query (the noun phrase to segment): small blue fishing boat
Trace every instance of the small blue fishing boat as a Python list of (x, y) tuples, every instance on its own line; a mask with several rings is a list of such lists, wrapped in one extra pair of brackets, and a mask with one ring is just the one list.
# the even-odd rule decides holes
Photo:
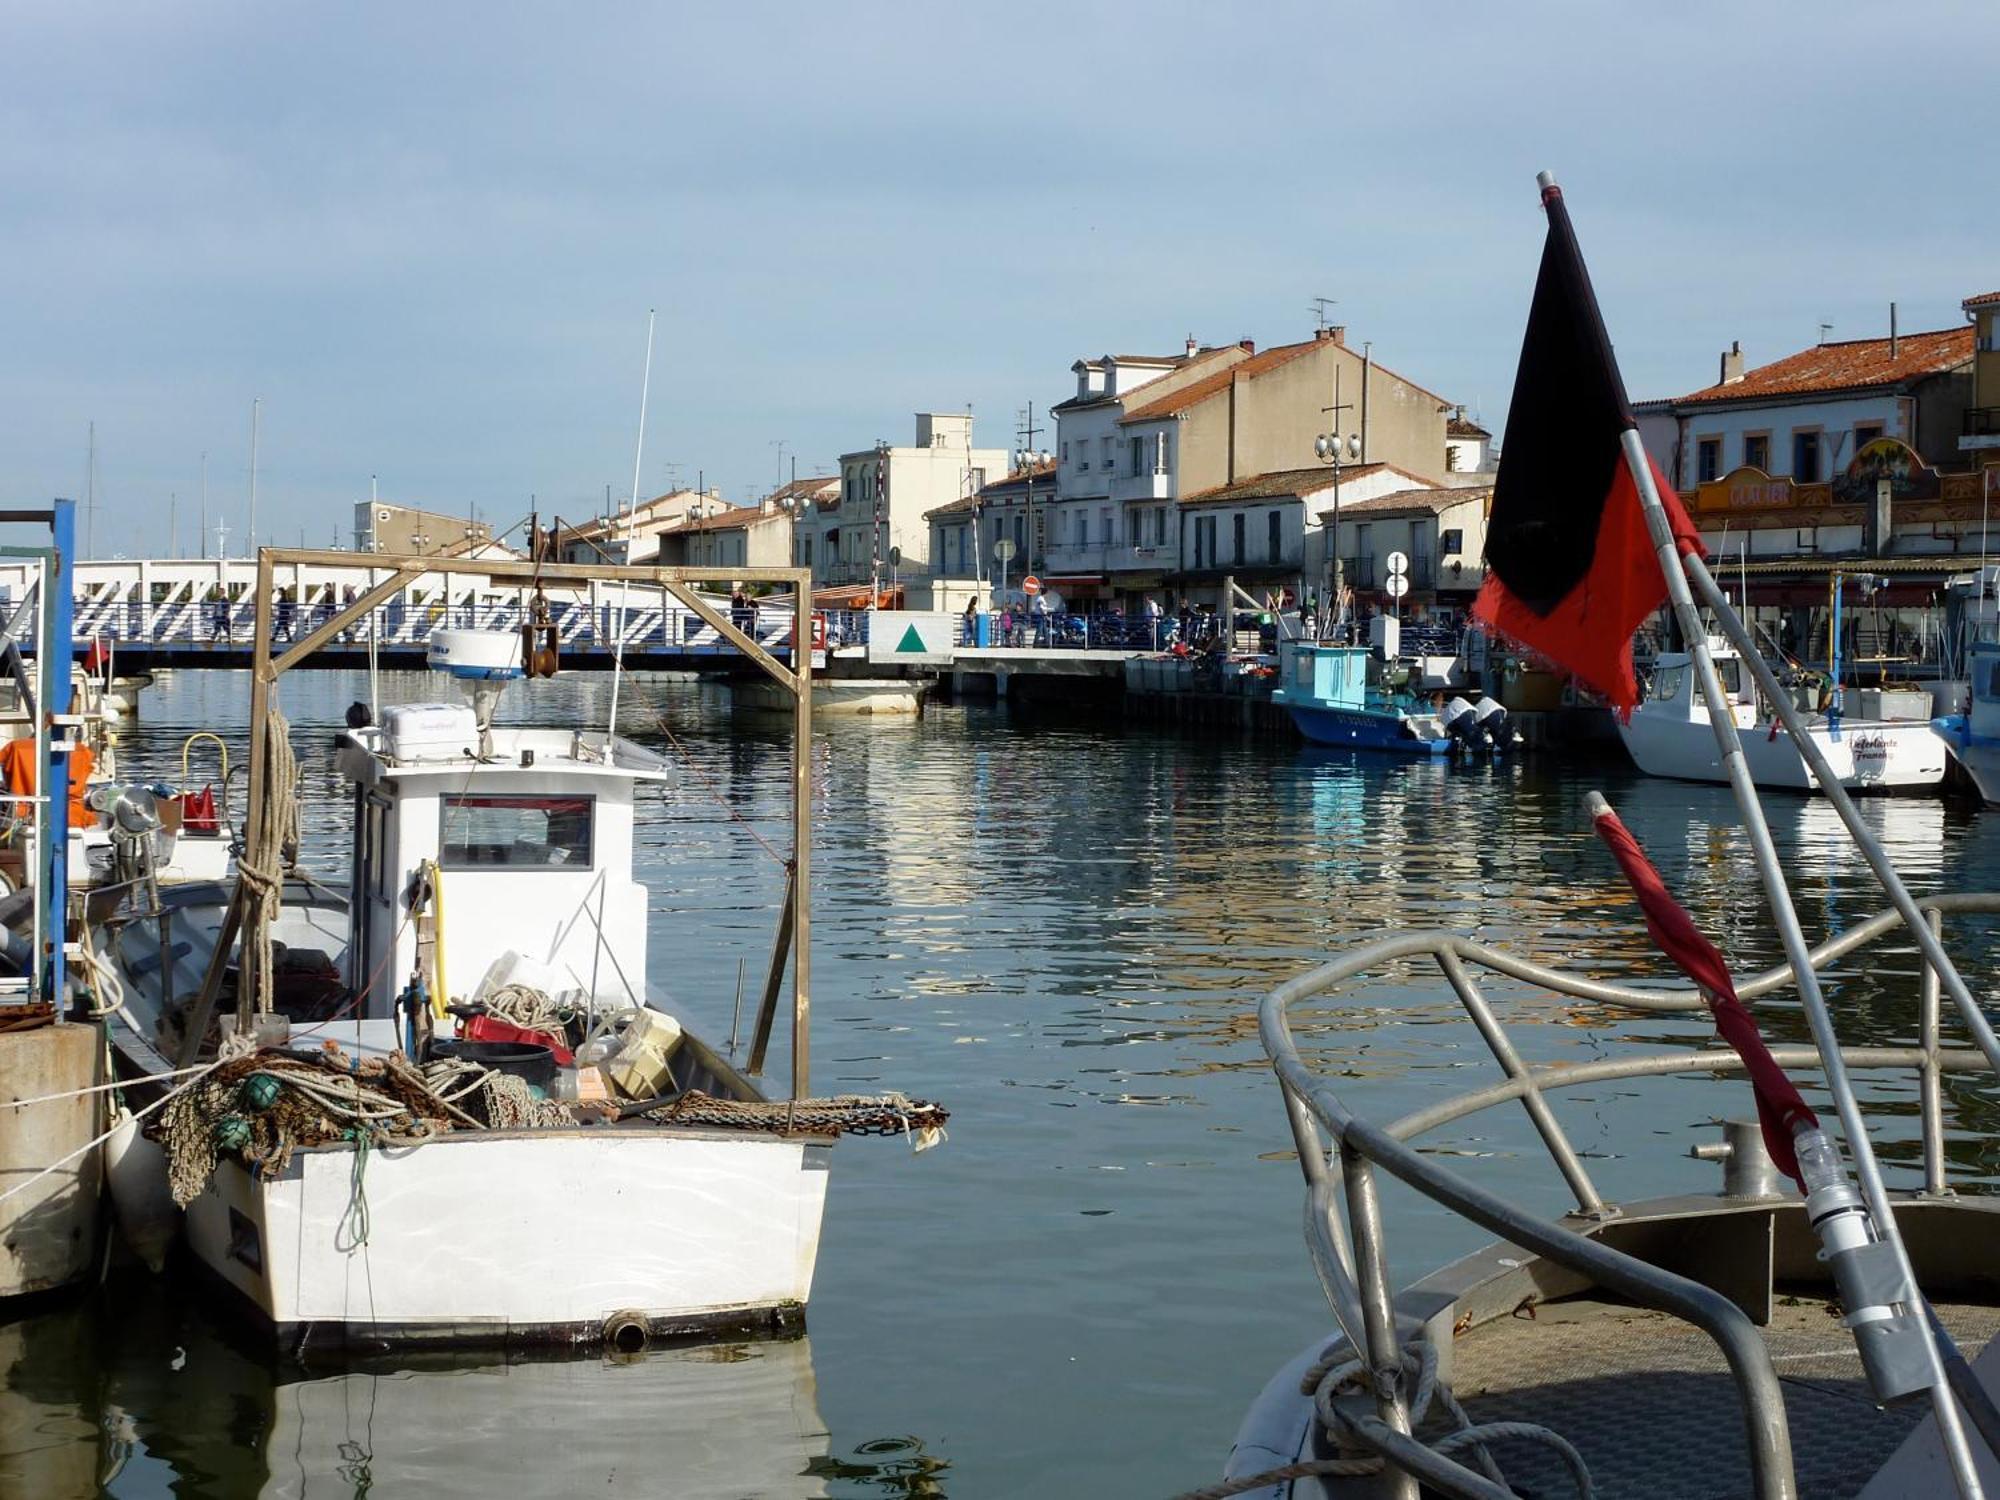
[(1369, 682), (1370, 647), (1283, 640), (1279, 646), (1281, 685), (1273, 691), (1272, 700), (1288, 708), (1301, 732), (1314, 743), (1411, 755), (1442, 755), (1450, 752), (1453, 740), (1436, 714), (1410, 712), (1410, 707)]

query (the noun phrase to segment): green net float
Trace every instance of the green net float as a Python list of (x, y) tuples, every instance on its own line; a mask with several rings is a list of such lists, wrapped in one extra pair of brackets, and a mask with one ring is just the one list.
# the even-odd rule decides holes
[(248, 1145), (252, 1137), (252, 1129), (250, 1121), (242, 1115), (230, 1114), (218, 1121), (214, 1129), (214, 1138), (219, 1149), (231, 1151), (239, 1151)]
[(282, 1087), (279, 1079), (274, 1075), (262, 1072), (250, 1074), (243, 1080), (239, 1090), (239, 1097), (244, 1107), (253, 1112), (262, 1112), (272, 1107), (278, 1100)]

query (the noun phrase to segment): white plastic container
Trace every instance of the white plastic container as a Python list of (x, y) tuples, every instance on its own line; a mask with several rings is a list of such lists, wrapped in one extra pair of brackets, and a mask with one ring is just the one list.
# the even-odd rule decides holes
[(509, 949), (494, 960), (474, 990), (472, 997), (474, 1003), (482, 1003), (494, 992), (508, 985), (519, 985), (539, 992), (555, 1002), (572, 1004), (580, 998), (580, 989), (564, 971)]
[(460, 759), (477, 754), (479, 739), (477, 724), (470, 706), (434, 703), (397, 705), (383, 712), (383, 746), (388, 755), (397, 760), (418, 762)]
[(637, 1100), (654, 1098), (662, 1091), (668, 1080), (669, 1059), (681, 1040), (682, 1028), (676, 1018), (649, 1007), (640, 1007), (625, 1031), (621, 1048), (605, 1067), (604, 1071), (615, 1089), (626, 1098)]

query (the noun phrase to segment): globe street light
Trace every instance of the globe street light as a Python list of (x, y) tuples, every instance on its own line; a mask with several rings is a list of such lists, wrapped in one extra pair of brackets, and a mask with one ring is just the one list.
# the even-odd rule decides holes
[(1318, 435), (1314, 441), (1314, 452), (1321, 461), (1331, 464), (1333, 477), (1331, 519), (1326, 528), (1330, 555), (1333, 620), (1337, 625), (1340, 619), (1345, 589), (1343, 560), (1340, 555), (1339, 520), (1339, 484), (1343, 459), (1349, 462), (1359, 459), (1362, 449), (1359, 434), (1331, 432)]

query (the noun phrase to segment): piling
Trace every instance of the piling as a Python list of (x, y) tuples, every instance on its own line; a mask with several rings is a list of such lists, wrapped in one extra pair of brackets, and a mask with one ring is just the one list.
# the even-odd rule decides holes
[[(17, 1101), (87, 1089), (104, 1081), (102, 1035), (98, 1026), (53, 1021), (30, 1029), (0, 1031), (0, 1193), (22, 1185), (45, 1168), (91, 1142), (103, 1129), (105, 1095), (98, 1093), (21, 1106)], [(0, 1203), (0, 1298), (53, 1290), (81, 1277), (91, 1266), (96, 1245), (101, 1173), (100, 1148), (89, 1150)]]

